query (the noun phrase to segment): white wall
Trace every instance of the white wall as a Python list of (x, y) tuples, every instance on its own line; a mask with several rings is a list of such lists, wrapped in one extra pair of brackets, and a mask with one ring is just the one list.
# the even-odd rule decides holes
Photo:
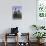
[[(0, 34), (4, 34), (2, 33), (7, 32), (10, 30), (6, 30), (12, 27), (14, 27), (18, 26), (19, 27), (19, 31), (22, 32), (30, 32), (31, 36), (32, 34), (32, 29), (29, 27), (33, 24), (36, 24), (36, 0), (0, 0)], [(16, 5), (21, 5), (22, 7), (22, 20), (13, 20), (12, 17), (12, 6), (18, 6)]]

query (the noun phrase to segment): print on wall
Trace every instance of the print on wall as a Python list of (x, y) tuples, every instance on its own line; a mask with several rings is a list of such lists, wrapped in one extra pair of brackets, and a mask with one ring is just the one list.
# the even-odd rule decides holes
[(22, 19), (22, 6), (13, 6), (12, 9), (12, 18), (15, 19)]

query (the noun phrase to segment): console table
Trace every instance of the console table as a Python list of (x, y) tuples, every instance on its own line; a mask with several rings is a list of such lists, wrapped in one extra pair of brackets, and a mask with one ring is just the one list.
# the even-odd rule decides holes
[(18, 40), (18, 32), (17, 34), (15, 33), (16, 34), (5, 33), (5, 43), (4, 41), (5, 45), (6, 46), (8, 45), (7, 39), (11, 37), (12, 36), (16, 36), (15, 40), (16, 40), (15, 44), (17, 45), (14, 46), (20, 46), (18, 45), (22, 46), (20, 45), (30, 46), (29, 37), (29, 33), (21, 33), (22, 38), (23, 37), (26, 36), (27, 41), (25, 42), (26, 41), (19, 43)]

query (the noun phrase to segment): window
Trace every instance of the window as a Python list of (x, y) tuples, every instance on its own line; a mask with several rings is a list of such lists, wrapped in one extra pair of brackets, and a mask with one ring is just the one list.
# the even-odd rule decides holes
[(40, 17), (46, 17), (46, 0), (37, 0), (37, 15)]

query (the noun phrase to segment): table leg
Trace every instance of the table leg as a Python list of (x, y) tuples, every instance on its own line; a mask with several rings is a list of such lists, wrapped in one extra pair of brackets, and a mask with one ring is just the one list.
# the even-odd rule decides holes
[(7, 46), (7, 35), (5, 33), (5, 46)]

